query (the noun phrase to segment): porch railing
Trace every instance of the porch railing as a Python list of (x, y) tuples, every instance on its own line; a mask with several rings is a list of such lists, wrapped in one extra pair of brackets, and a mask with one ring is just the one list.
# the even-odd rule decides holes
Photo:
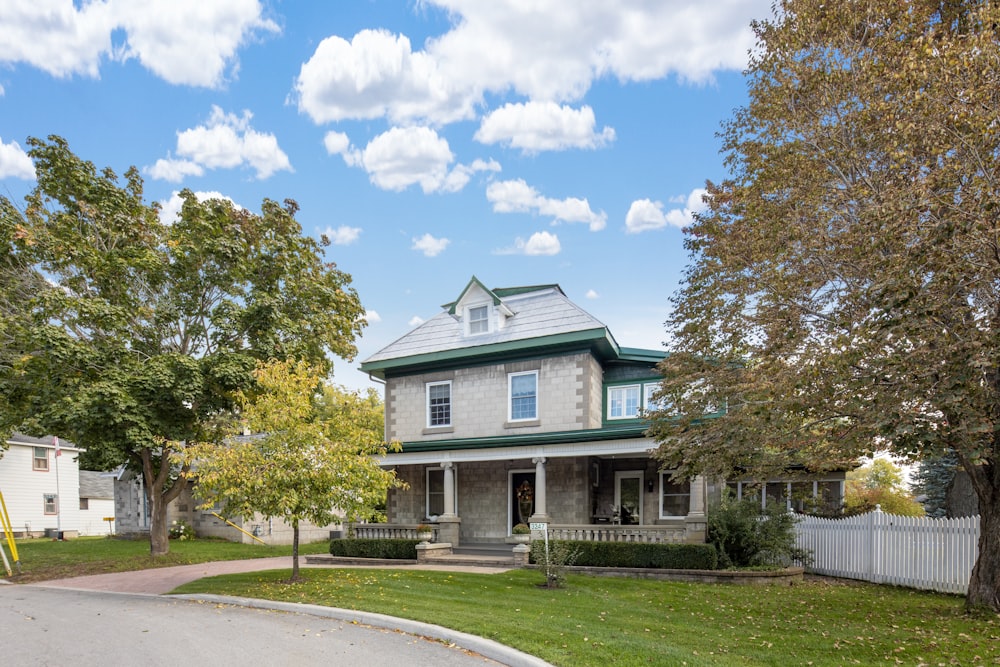
[[(606, 542), (663, 543), (681, 543), (687, 540), (684, 526), (630, 525), (623, 526), (604, 524), (549, 524), (549, 538), (555, 540), (572, 540)], [(417, 539), (417, 524), (350, 524), (354, 537), (374, 539), (390, 539), (394, 538)], [(434, 541), (438, 541), (438, 526), (432, 526), (434, 534)]]
[[(348, 526), (349, 534), (351, 530), (356, 538), (378, 539), (417, 539), (417, 524), (360, 523), (355, 523)], [(434, 542), (438, 537), (438, 528), (435, 524), (430, 526), (434, 535)]]
[(549, 524), (549, 538), (559, 540), (572, 540), (606, 542), (667, 543), (675, 543), (684, 542), (687, 537), (684, 526), (630, 525), (623, 526), (599, 524), (564, 525), (560, 524)]

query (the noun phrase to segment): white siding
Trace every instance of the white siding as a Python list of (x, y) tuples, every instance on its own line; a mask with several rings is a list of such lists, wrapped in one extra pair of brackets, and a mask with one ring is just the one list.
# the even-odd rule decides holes
[[(28, 529), (32, 533), (43, 533), (46, 529), (59, 527), (64, 531), (76, 531), (80, 530), (78, 450), (63, 447), (61, 456), (55, 457), (53, 447), (47, 446), (50, 470), (46, 471), (33, 470), (33, 445), (8, 443), (8, 447), (0, 459), (0, 486), (14, 532), (19, 533)], [(59, 515), (44, 513), (44, 494), (59, 494)], [(58, 486), (55, 467), (57, 460), (59, 465)]]
[[(88, 498), (88, 510), (79, 510), (80, 522), (79, 535), (84, 536), (109, 535), (109, 523), (104, 521), (104, 517), (115, 517), (115, 504), (112, 498)], [(115, 527), (113, 523), (110, 527), (113, 533)]]

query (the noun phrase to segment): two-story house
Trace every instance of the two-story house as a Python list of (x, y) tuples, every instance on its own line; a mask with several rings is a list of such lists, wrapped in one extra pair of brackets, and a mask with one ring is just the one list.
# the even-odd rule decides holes
[(546, 522), (552, 536), (573, 539), (627, 539), (639, 541), (703, 541), (709, 484), (702, 477), (678, 484), (649, 456), (656, 443), (644, 435), (646, 423), (640, 418), (658, 381), (655, 366), (665, 352), (620, 347), (606, 326), (569, 300), (557, 284), (489, 290), (474, 276), (455, 301), (443, 306), (443, 311), (362, 362), (361, 369), (384, 382), (386, 438), (402, 442), (402, 451), (386, 455), (384, 464), (393, 467), (409, 488), (391, 490), (387, 504), (388, 522), (401, 526), (427, 522), (437, 523), (438, 539), (456, 545), (503, 542), (517, 523)]

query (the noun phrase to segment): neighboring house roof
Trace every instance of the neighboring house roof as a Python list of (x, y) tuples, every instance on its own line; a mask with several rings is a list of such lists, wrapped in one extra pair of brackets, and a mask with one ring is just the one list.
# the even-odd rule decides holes
[(87, 471), (81, 470), (79, 473), (79, 496), (83, 498), (113, 499), (114, 491), (113, 485), (114, 473), (108, 472), (103, 472)]
[[(10, 445), (33, 446), (54, 448), (53, 435), (48, 435), (40, 437), (29, 436), (18, 433), (14, 433), (5, 442)], [(60, 438), (59, 441), (60, 449), (69, 450), (75, 452), (87, 451), (78, 447), (74, 443)]]
[[(574, 347), (591, 349), (600, 358), (619, 358), (620, 348), (605, 325), (568, 299), (558, 285), (486, 289), (474, 276), (456, 301), (443, 306), (445, 310), (363, 361), (360, 369), (384, 380), (386, 372), (413, 372), (429, 366), (439, 367), (452, 363), (469, 363), (477, 357), (497, 358), (551, 349)], [(503, 325), (491, 329), (488, 333), (468, 335), (460, 318), (462, 301), (473, 292), (503, 307), (505, 315)]]

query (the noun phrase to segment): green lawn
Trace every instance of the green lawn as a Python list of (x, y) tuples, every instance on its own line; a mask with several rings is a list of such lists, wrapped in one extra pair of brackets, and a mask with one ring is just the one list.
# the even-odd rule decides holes
[(796, 586), (711, 585), (571, 575), (564, 590), (539, 589), (540, 574), (533, 571), (515, 571), (498, 575), (392, 570), (307, 570), (305, 583), (288, 585), (288, 570), (205, 579), (185, 585), (174, 592), (224, 594), (316, 604), (383, 613), (434, 623), (486, 637), (563, 666), (612, 665), (1000, 665), (1000, 617), (972, 618), (965, 615), (962, 598), (890, 587), (811, 580)]
[[(207, 540), (171, 541), (169, 555), (155, 558), (149, 556), (149, 541), (110, 539), (104, 536), (60, 541), (45, 539), (21, 539), (16, 542), (21, 563), (21, 572), (9, 580), (19, 583), (28, 583), (58, 578), (189, 564), (221, 560), (232, 560), (291, 555), (291, 546), (265, 546), (254, 544), (240, 544), (219, 540)], [(299, 546), (301, 554), (328, 553), (328, 541)], [(9, 559), (10, 554), (4, 541), (3, 547)], [(0, 566), (0, 576), (6, 574)]]

